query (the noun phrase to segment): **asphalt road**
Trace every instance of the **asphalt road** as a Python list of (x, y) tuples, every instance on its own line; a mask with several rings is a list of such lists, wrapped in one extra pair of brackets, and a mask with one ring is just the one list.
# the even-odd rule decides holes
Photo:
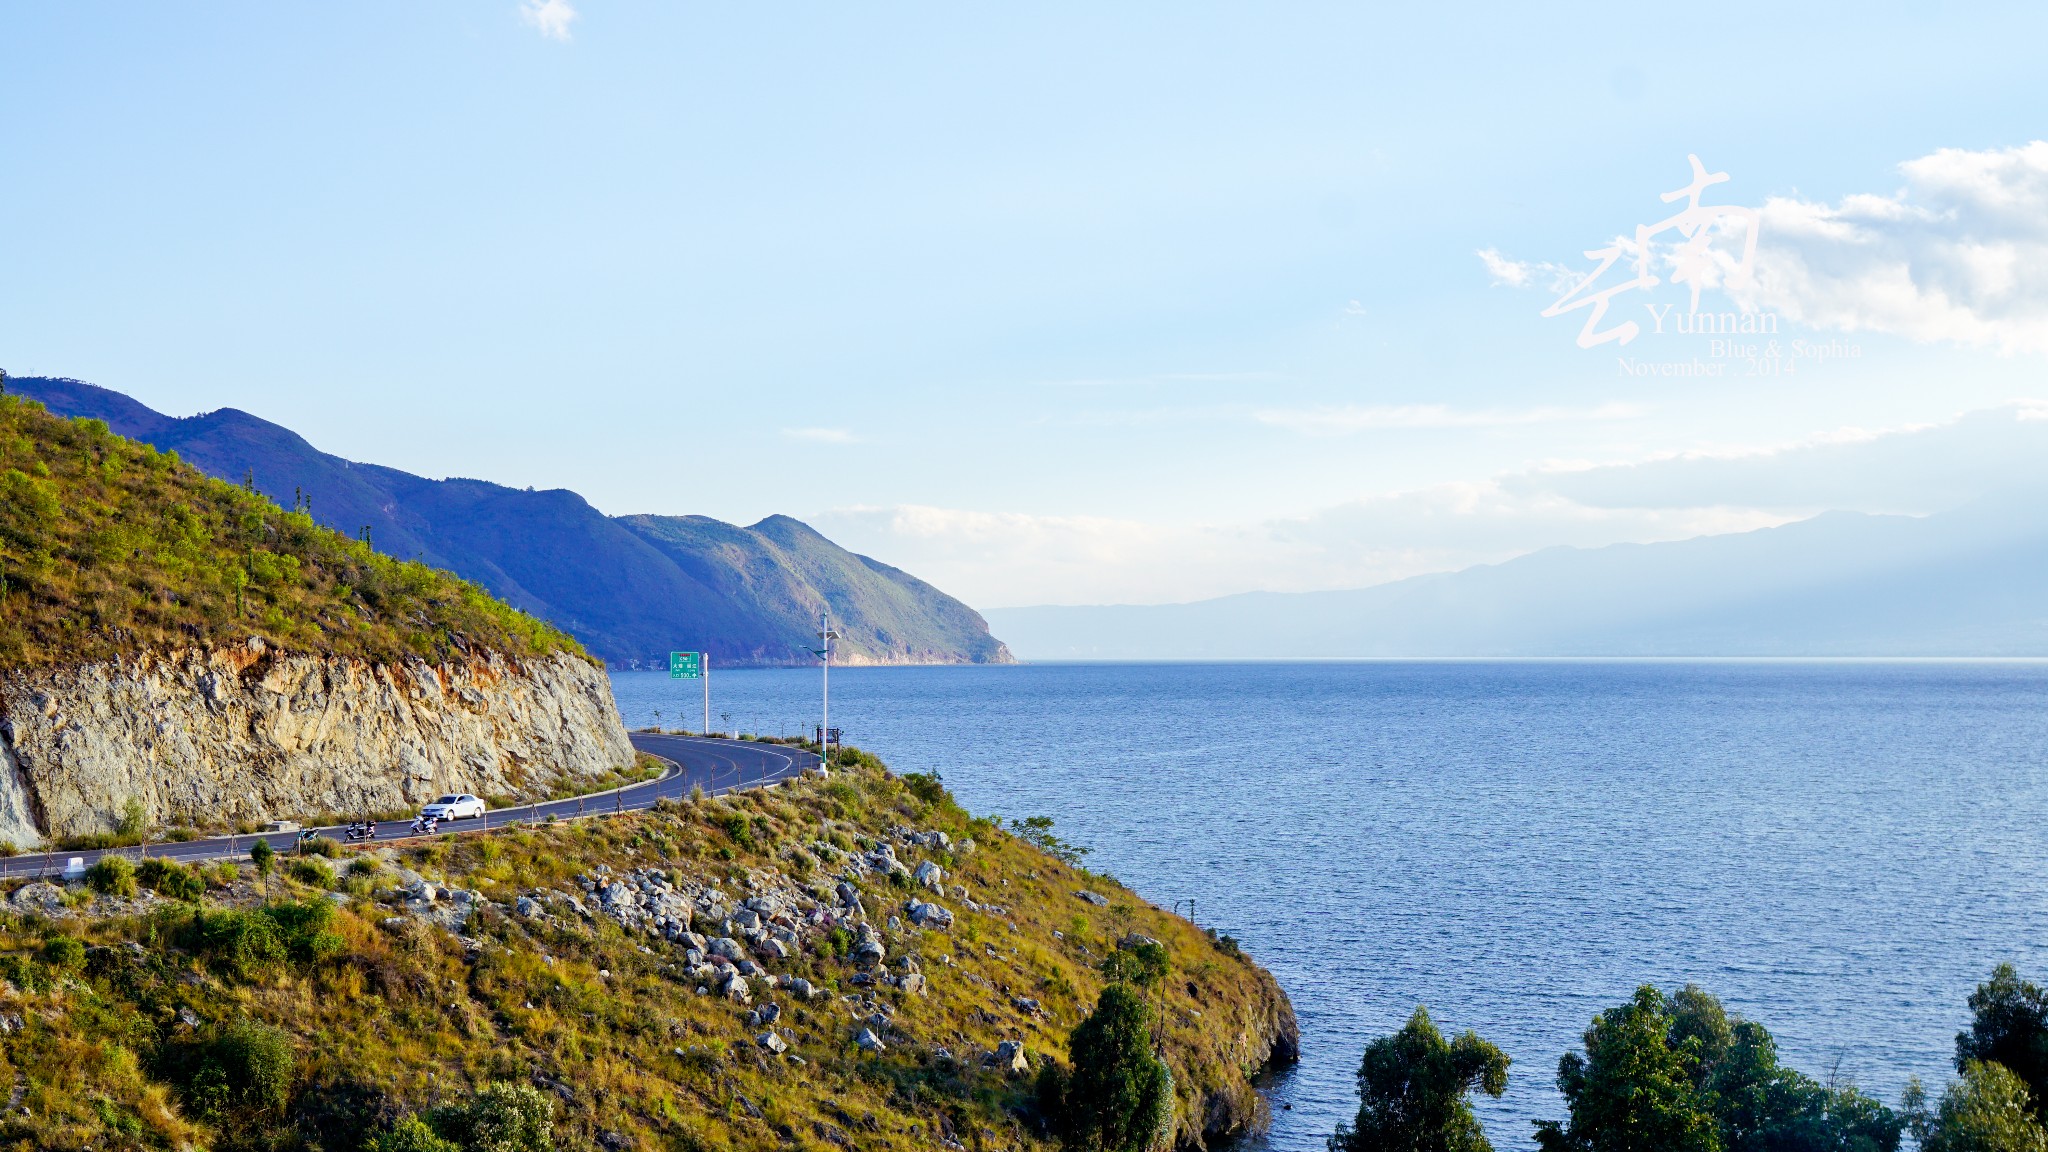
[[(528, 821), (554, 816), (564, 819), (649, 808), (662, 798), (682, 799), (698, 786), (713, 795), (789, 781), (820, 761), (815, 754), (786, 746), (714, 738), (632, 733), (634, 748), (669, 761), (672, 770), (658, 779), (581, 797), (490, 811), (484, 818), (441, 822), (437, 833), (481, 831), (517, 820)], [(100, 851), (62, 851), (21, 855), (0, 861), (0, 878), (57, 875), (75, 858), (88, 867), (106, 854), (119, 854), (138, 861), (145, 856), (186, 862), (245, 855), (257, 839), (267, 840), (280, 854), (292, 848), (301, 833), (284, 832), (155, 844)], [(378, 823), (374, 841), (387, 842), (412, 838), (409, 819)], [(343, 830), (340, 826), (312, 829), (342, 840)]]

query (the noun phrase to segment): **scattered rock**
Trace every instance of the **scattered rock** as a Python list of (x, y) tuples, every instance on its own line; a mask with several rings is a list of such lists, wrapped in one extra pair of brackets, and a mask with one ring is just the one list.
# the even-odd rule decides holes
[(788, 1051), (788, 1045), (778, 1034), (771, 1029), (760, 1034), (756, 1039), (756, 1043), (764, 1049), (779, 1056)]
[(886, 1051), (886, 1045), (872, 1029), (863, 1028), (855, 1038), (856, 1045), (864, 1051), (873, 1052)]
[(1097, 893), (1085, 889), (1074, 892), (1077, 897), (1087, 903), (1100, 907), (1106, 906), (1110, 903), (1107, 898)]
[(913, 877), (916, 883), (934, 892), (944, 893), (944, 870), (930, 861), (923, 861), (916, 870)]
[(1010, 1074), (1021, 1074), (1030, 1072), (1030, 1067), (1023, 1044), (1015, 1039), (1001, 1042), (987, 1061), (1000, 1070)]

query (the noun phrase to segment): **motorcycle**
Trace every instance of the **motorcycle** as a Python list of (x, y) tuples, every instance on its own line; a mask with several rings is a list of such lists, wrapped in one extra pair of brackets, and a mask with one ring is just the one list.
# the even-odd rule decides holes
[(372, 821), (362, 821), (349, 824), (345, 830), (345, 841), (352, 843), (370, 841), (375, 839), (377, 832), (377, 824)]
[(413, 822), (410, 829), (411, 833), (417, 835), (433, 835), (438, 827), (439, 819), (422, 816), (416, 818)]

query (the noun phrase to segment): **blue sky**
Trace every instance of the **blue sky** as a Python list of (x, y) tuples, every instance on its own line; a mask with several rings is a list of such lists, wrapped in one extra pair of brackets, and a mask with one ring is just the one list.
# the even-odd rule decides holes
[[(577, 489), (607, 512), (697, 512), (740, 521), (786, 511), (983, 605), (1179, 600), (1240, 590), (1354, 586), (1560, 543), (1593, 544), (1753, 527), (1836, 506), (1932, 512), (1956, 486), (1800, 486), (1816, 445), (1872, 443), (1941, 477), (1985, 426), (2032, 444), (2048, 346), (2048, 146), (2042, 6), (1722, 5), (1710, 19), (1689, 8), (1361, 5), (730, 6), (481, 0), (428, 5), (8, 6), (0, 14), (9, 63), (0, 101), (0, 367), (92, 379), (176, 415), (233, 405), (289, 425), (326, 450), (424, 473)], [(1576, 318), (1543, 318), (1560, 266), (1670, 209), (1657, 197), (1686, 183), (1688, 153), (1731, 177), (1711, 197), (1763, 211), (1758, 287), (1725, 295), (1784, 317), (1786, 336), (1851, 341), (1862, 355), (1788, 377), (1625, 377), (1618, 357), (1683, 363), (1698, 341), (1579, 349)], [(1672, 486), (1670, 460), (1787, 461), (1782, 500)]]

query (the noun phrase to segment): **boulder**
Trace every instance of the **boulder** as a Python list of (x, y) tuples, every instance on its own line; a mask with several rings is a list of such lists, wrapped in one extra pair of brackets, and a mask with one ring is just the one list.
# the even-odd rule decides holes
[(771, 1029), (760, 1034), (756, 1039), (756, 1043), (762, 1048), (774, 1054), (780, 1055), (788, 1051), (788, 1045), (779, 1035)]
[(708, 949), (711, 955), (736, 962), (744, 958), (744, 950), (737, 940), (730, 937), (719, 937), (709, 942)]
[(1084, 889), (1075, 891), (1076, 897), (1094, 906), (1103, 907), (1109, 905), (1109, 899), (1097, 893)]
[(873, 1052), (881, 1052), (886, 1050), (886, 1045), (878, 1035), (871, 1029), (863, 1028), (855, 1038), (856, 1045), (864, 1051)]
[(751, 995), (746, 979), (735, 971), (730, 977), (722, 990), (722, 994), (729, 1000), (740, 1003), (746, 1003), (750, 1001)]
[(948, 928), (954, 923), (954, 914), (940, 905), (928, 902), (913, 900), (908, 907), (909, 916), (913, 923), (921, 927), (943, 929)]
[(989, 1062), (998, 1069), (1008, 1074), (1021, 1074), (1030, 1072), (1030, 1067), (1023, 1044), (1015, 1040), (1007, 1040), (1000, 1043), (991, 1056)]
[(921, 862), (912, 877), (917, 884), (935, 892), (943, 892), (945, 872), (939, 866), (929, 861)]
[(917, 995), (924, 995), (926, 991), (926, 978), (921, 974), (914, 971), (903, 976), (900, 981), (900, 986), (906, 994)]

